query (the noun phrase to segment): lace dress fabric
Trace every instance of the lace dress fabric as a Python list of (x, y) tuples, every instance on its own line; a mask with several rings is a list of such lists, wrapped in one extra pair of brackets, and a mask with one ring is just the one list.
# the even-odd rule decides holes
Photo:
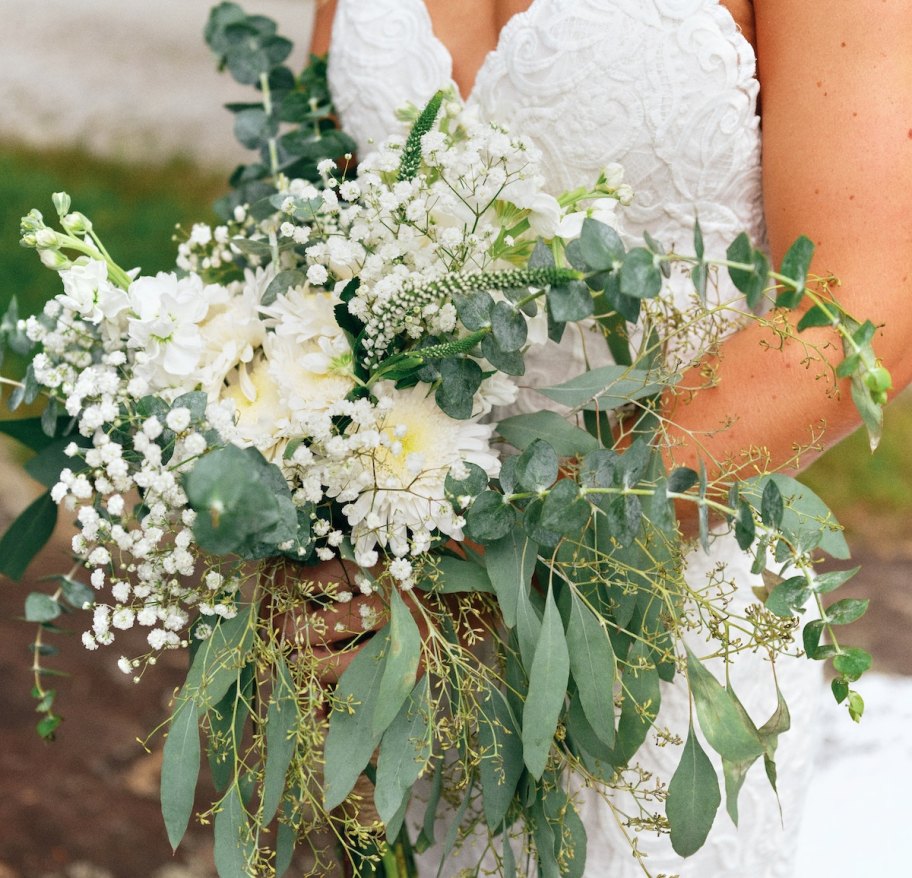
[[(636, 196), (617, 229), (630, 245), (641, 243), (644, 229), (665, 243), (690, 248), (694, 216), (699, 216), (707, 252), (720, 254), (741, 230), (758, 242), (764, 239), (760, 170), (760, 140), (754, 53), (719, 0), (534, 0), (528, 10), (513, 17), (502, 30), (497, 48), (487, 56), (468, 99), (486, 116), (531, 139), (543, 152), (543, 172), (552, 195), (594, 179), (607, 162), (621, 162)], [(452, 85), (452, 58), (435, 34), (423, 0), (340, 0), (335, 17), (329, 67), (330, 87), (344, 127), (355, 137), (362, 154), (399, 128), (394, 112), (408, 102), (421, 106), (439, 87)], [(666, 837), (644, 837), (639, 844), (650, 872), (707, 878), (783, 878), (791, 874), (801, 799), (812, 760), (810, 726), (822, 680), (807, 659), (785, 659), (777, 664), (778, 679), (792, 711), (792, 731), (782, 737), (778, 757), (783, 816), (760, 766), (751, 770), (740, 798), (740, 830), (721, 809), (706, 847), (685, 862), (673, 854)], [(542, 398), (532, 389), (564, 380), (607, 358), (602, 340), (584, 329), (566, 333), (559, 357), (552, 350), (528, 357), (524, 393), (509, 414), (542, 408)], [(643, 875), (607, 806), (592, 790), (580, 791), (580, 809), (589, 837), (586, 876), (624, 878)], [(720, 579), (737, 581), (736, 603), (752, 603), (750, 564), (730, 537), (718, 537), (708, 555), (697, 551), (688, 557), (688, 582), (697, 589)], [(735, 688), (758, 725), (774, 711), (776, 698), (768, 662), (758, 655), (739, 655), (731, 669)], [(738, 327), (743, 301), (726, 277), (719, 276), (709, 292), (711, 302), (728, 306), (712, 330), (680, 341), (689, 354)], [(664, 687), (659, 723), (685, 737), (689, 714), (686, 687), (673, 683)], [(692, 285), (684, 273), (671, 276), (664, 297), (672, 312), (685, 316), (693, 301)], [(680, 748), (652, 746), (639, 761), (667, 781), (679, 759)], [(478, 862), (471, 837), (444, 865), (443, 875), (454, 875)], [(421, 864), (431, 875), (437, 872), (433, 849)]]

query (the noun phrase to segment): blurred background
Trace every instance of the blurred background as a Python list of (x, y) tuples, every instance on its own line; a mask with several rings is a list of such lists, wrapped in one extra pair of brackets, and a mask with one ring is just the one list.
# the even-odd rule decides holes
[[(145, 273), (174, 267), (174, 225), (213, 220), (210, 204), (225, 191), (228, 172), (247, 156), (233, 138), (231, 118), (221, 104), (247, 98), (245, 89), (219, 73), (202, 37), (210, 0), (161, 0), (147, 4), (86, 0), (0, 1), (0, 249), (0, 314), (14, 294), (23, 313), (32, 313), (59, 290), (56, 276), (41, 266), (34, 252), (18, 248), (18, 219), (34, 206), (52, 216), (51, 192), (67, 190), (75, 208), (89, 214), (114, 257), (125, 267), (142, 266)], [(152, 735), (182, 674), (184, 656), (173, 656), (136, 687), (114, 665), (118, 654), (87, 653), (76, 636), (84, 626), (77, 614), (70, 623), (75, 635), (56, 637), (62, 653), (49, 662), (73, 675), (57, 683), (59, 708), (66, 718), (54, 744), (43, 744), (35, 733), (29, 647), (35, 628), (19, 619), (28, 591), (47, 588), (40, 578), (67, 569), (69, 534), (63, 524), (51, 546), (18, 584), (0, 577), (0, 878), (202, 878), (213, 874), (208, 827), (192, 827), (178, 854), (171, 855), (157, 803), (161, 739)], [(881, 448), (872, 457), (865, 436), (856, 434), (818, 461), (804, 476), (846, 527), (860, 575), (838, 595), (873, 598), (867, 617), (852, 625), (852, 642), (873, 652), (876, 670), (891, 676), (860, 687), (869, 705), (859, 728), (829, 701), (821, 709), (821, 729), (835, 744), (811, 792), (801, 865), (837, 878), (904, 872), (912, 858), (905, 827), (912, 812), (902, 796), (912, 785), (912, 758), (905, 720), (912, 720), (912, 704), (902, 676), (912, 675), (912, 596), (907, 585), (912, 564), (912, 457), (907, 450), (912, 430), (912, 404), (907, 397), (892, 404)], [(273, 17), (297, 46), (289, 65), (297, 69), (305, 63), (313, 10), (311, 0), (246, 0), (244, 9)], [(21, 451), (13, 445), (0, 445), (0, 531), (39, 493), (20, 471)], [(868, 815), (860, 836), (832, 834), (832, 825), (850, 813)], [(7, 360), (4, 375), (17, 366)]]

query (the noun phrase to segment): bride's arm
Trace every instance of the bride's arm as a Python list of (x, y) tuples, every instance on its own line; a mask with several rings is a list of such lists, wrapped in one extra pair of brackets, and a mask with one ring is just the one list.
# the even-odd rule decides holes
[[(838, 300), (851, 314), (883, 324), (874, 341), (875, 351), (893, 374), (894, 393), (912, 380), (912, 50), (912, 2), (908, 0), (816, 0), (811, 4), (786, 0), (755, 0), (762, 107), (764, 197), (772, 257), (777, 264), (794, 237), (806, 233), (817, 245), (812, 271), (839, 277)], [(693, 463), (698, 458), (745, 465), (747, 449), (761, 445), (773, 466), (784, 464), (824, 426), (821, 450), (839, 440), (860, 424), (844, 380), (837, 395), (825, 392), (818, 365), (805, 366), (803, 345), (792, 341), (779, 353), (777, 340), (769, 330), (755, 324), (723, 343), (714, 366), (718, 385), (688, 397), (680, 394), (670, 413), (683, 446), (674, 453), (678, 462)], [(832, 333), (825, 329), (805, 332), (818, 344), (830, 343), (830, 357), (835, 363), (841, 355)], [(683, 383), (695, 387), (705, 382), (696, 369)], [(800, 466), (808, 465), (819, 451), (801, 455)], [(708, 436), (730, 418), (733, 426)]]
[(316, 11), (311, 39), (310, 51), (314, 54), (321, 55), (326, 54), (329, 49), (332, 25), (336, 4), (335, 0), (316, 0)]

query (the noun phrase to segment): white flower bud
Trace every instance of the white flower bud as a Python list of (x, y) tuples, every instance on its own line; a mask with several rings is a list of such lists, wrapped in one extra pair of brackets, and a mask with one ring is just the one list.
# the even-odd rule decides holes
[(65, 192), (58, 192), (52, 194), (52, 201), (59, 217), (62, 218), (70, 211), (71, 199), (69, 195)]

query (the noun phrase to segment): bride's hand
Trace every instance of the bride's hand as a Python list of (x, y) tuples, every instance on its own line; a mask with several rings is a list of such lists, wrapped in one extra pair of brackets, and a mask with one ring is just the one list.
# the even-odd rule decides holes
[(276, 631), (285, 640), (307, 650), (316, 658), (318, 676), (322, 684), (328, 686), (335, 684), (368, 639), (386, 622), (387, 612), (383, 602), (374, 594), (362, 595), (355, 581), (359, 569), (350, 562), (335, 559), (309, 567), (286, 565), (276, 574), (287, 581), (298, 571), (301, 578), (312, 584), (312, 593), (325, 595), (325, 600), (307, 600), (298, 608), (274, 614), (272, 621)]

